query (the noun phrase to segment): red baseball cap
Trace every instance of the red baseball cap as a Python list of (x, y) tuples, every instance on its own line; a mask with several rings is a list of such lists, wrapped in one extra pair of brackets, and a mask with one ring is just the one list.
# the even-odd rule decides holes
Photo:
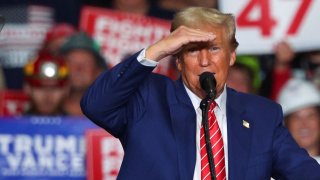
[(61, 24), (57, 24), (50, 29), (47, 33), (45, 39), (45, 43), (49, 42), (55, 39), (61, 38), (62, 37), (66, 37), (70, 36), (76, 32), (75, 28), (73, 26), (66, 23), (59, 23)]

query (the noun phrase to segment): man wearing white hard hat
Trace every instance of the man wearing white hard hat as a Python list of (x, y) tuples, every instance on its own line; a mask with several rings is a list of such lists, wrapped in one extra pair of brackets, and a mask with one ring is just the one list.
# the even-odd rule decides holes
[(304, 80), (296, 79), (290, 79), (280, 92), (278, 99), (278, 102), (282, 105), (283, 111), (285, 118), (285, 125), (289, 130), (294, 138), (301, 147), (306, 149), (310, 155), (316, 159), (320, 164), (320, 109), (319, 111), (320, 103), (320, 93), (316, 86), (310, 82)]

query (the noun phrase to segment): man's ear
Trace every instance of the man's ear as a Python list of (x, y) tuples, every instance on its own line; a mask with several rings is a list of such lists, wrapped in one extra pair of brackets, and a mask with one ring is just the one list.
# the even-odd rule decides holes
[(232, 51), (234, 52), (231, 52), (229, 65), (232, 66), (233, 66), (236, 61), (236, 51)]
[(177, 56), (176, 59), (176, 66), (179, 71), (181, 71), (182, 67), (182, 62), (183, 64), (181, 56)]
[(23, 90), (26, 94), (30, 95), (32, 90), (31, 86), (29, 84), (25, 83), (23, 85)]

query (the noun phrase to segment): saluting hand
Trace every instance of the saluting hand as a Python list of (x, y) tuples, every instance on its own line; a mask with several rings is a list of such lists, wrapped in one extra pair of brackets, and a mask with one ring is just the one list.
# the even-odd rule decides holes
[(198, 29), (194, 29), (183, 26), (181, 26), (178, 28), (169, 35), (166, 37), (160, 40), (146, 49), (146, 58), (152, 60), (157, 61), (157, 62), (164, 58), (168, 56), (177, 54), (182, 48), (185, 45), (189, 43), (196, 42), (205, 42), (215, 40), (216, 36), (209, 32), (205, 32)]

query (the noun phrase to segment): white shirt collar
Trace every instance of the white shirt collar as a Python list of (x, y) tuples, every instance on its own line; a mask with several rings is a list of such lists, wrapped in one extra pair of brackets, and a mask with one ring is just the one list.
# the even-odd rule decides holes
[[(223, 91), (219, 97), (215, 99), (215, 101), (217, 104), (219, 108), (222, 112), (226, 112), (226, 97), (227, 99), (226, 90), (226, 86), (225, 84)], [(193, 106), (196, 111), (198, 109), (200, 105), (201, 99), (189, 89), (185, 85), (184, 83), (185, 90), (186, 88), (187, 93), (191, 100)]]

